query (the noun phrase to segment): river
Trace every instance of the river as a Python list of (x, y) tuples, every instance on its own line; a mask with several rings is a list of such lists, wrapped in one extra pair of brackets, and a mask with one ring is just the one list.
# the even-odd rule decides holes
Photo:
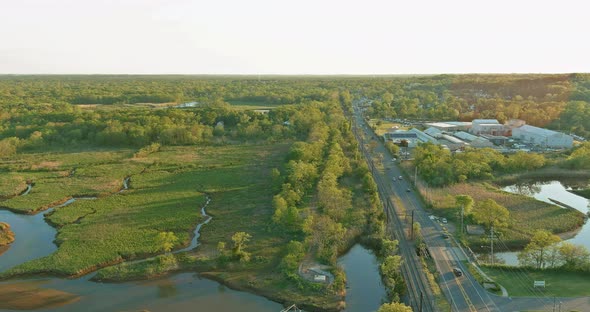
[[(192, 311), (196, 308), (205, 311), (263, 311), (276, 312), (282, 310), (283, 306), (265, 298), (248, 293), (231, 290), (216, 282), (199, 277), (197, 273), (179, 273), (159, 279), (139, 282), (111, 283), (98, 283), (89, 281), (93, 273), (77, 279), (47, 278), (38, 278), (0, 282), (0, 286), (23, 282), (42, 283), (42, 288), (58, 290), (80, 296), (77, 301), (57, 308), (43, 309), (45, 311), (82, 311), (135, 310), (146, 309), (150, 311)], [(16, 239), (7, 251), (0, 256), (0, 272), (27, 261), (49, 255), (57, 249), (53, 241), (57, 231), (45, 222), (44, 215), (63, 206), (73, 203), (76, 199), (71, 199), (65, 203), (35, 215), (20, 215), (7, 210), (0, 210), (0, 220), (10, 224)], [(343, 266), (347, 276), (347, 284), (346, 311), (353, 312), (375, 311), (387, 296), (379, 274), (377, 259), (373, 253), (359, 245), (355, 245), (350, 251), (339, 259), (339, 264)], [(197, 246), (201, 227), (211, 221), (211, 217), (206, 214), (205, 208), (211, 199), (207, 199), (206, 204), (200, 208), (205, 220), (198, 224), (194, 232), (194, 237), (189, 246), (179, 251), (191, 250)], [(128, 180), (124, 184), (126, 190)]]
[(365, 312), (376, 311), (379, 307), (386, 299), (386, 292), (379, 273), (377, 258), (371, 251), (357, 244), (346, 254), (340, 258), (338, 262), (343, 268), (346, 274), (347, 280), (346, 311), (351, 312)]
[[(549, 198), (556, 200), (572, 207), (585, 214), (589, 211), (590, 200), (567, 191), (569, 188), (565, 186), (559, 181), (548, 181), (545, 182), (521, 183), (504, 187), (503, 190), (508, 192), (520, 194), (532, 197), (536, 199), (556, 205)], [(565, 241), (584, 246), (590, 250), (590, 222), (586, 222), (577, 234), (573, 237)], [(508, 265), (518, 265), (517, 252), (504, 252), (495, 254), (498, 258), (503, 259)]]

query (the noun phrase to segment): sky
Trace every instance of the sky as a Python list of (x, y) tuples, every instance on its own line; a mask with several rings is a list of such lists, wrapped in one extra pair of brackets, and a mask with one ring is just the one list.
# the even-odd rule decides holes
[(590, 72), (590, 2), (585, 0), (500, 0), (490, 1), (468, 0), (300, 0), (294, 1), (258, 0), (0, 0), (0, 74), (287, 74), (350, 74), (354, 75), (468, 73), (547, 73)]

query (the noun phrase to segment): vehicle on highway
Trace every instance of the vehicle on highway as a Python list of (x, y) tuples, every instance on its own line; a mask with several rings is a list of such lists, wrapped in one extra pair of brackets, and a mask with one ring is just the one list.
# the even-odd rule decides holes
[(461, 269), (457, 267), (455, 267), (454, 269), (453, 267), (453, 272), (455, 275), (455, 276), (459, 277), (463, 275), (463, 273)]
[(411, 192), (411, 189), (409, 188), (408, 187), (406, 191), (408, 192)]
[(442, 218), (441, 221), (443, 224), (447, 224), (447, 219), (446, 218)]
[(441, 236), (443, 237), (441, 238), (448, 239), (449, 237), (450, 236), (446, 233), (443, 233)]
[(401, 175), (398, 177), (400, 181), (401, 179), (402, 181), (403, 177)]
[(391, 179), (394, 181), (396, 181), (396, 178), (394, 177)]

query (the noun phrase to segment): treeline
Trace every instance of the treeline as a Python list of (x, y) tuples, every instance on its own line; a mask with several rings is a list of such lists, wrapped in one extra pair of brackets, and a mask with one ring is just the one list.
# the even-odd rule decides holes
[(470, 121), (477, 118), (493, 118), (503, 122), (513, 118), (526, 120), (528, 124), (570, 132), (585, 136), (589, 136), (590, 104), (590, 74), (571, 74), (569, 75), (447, 75), (393, 79), (368, 83), (359, 90), (357, 96), (373, 100), (368, 112), (372, 117), (385, 118), (403, 118), (441, 120), (457, 120)]
[(12, 155), (19, 150), (38, 149), (55, 146), (74, 146), (79, 145), (125, 147), (141, 147), (154, 143), (165, 145), (184, 145), (233, 141), (272, 141), (304, 137), (315, 117), (313, 111), (309, 114), (300, 111), (296, 106), (290, 105), (276, 107), (267, 114), (263, 114), (252, 111), (236, 109), (224, 102), (218, 105), (191, 109), (171, 109), (122, 108), (103, 110), (84, 110), (69, 104), (7, 105), (0, 107), (0, 112), (4, 118), (0, 126), (0, 156)]
[(371, 244), (378, 253), (386, 262), (383, 266), (384, 278), (391, 290), (391, 298), (397, 300), (405, 287), (399, 271), (402, 259), (394, 255), (397, 251), (397, 242), (384, 239), (384, 216), (377, 192), (377, 187), (364, 160), (361, 156), (355, 139), (343, 112), (350, 110), (351, 101), (347, 91), (325, 103), (304, 106), (300, 110), (305, 113), (311, 126), (307, 132), (307, 140), (293, 143), (283, 171), (276, 170), (274, 174), (278, 187), (277, 195), (272, 199), (275, 211), (273, 218), (274, 227), (293, 239), (285, 248), (284, 256), (279, 267), (285, 276), (301, 287), (310, 286), (298, 274), (299, 265), (308, 253), (319, 261), (332, 266), (335, 279), (331, 287), (337, 294), (345, 290), (345, 273), (336, 265), (337, 257), (363, 235), (365, 243)]
[(425, 143), (417, 146), (414, 152), (418, 173), (422, 179), (432, 186), (443, 186), (451, 184), (473, 180), (489, 179), (493, 178), (495, 173), (506, 172), (517, 172), (537, 169), (546, 165), (547, 161), (542, 154), (519, 152), (509, 155), (504, 155), (497, 151), (490, 148), (476, 149), (468, 149), (460, 153), (453, 153), (439, 145), (429, 143)]
[(0, 106), (17, 104), (26, 105), (65, 103), (70, 104), (117, 104), (183, 102), (197, 101), (206, 105), (225, 102), (237, 102), (264, 105), (296, 104), (313, 101), (327, 101), (335, 89), (348, 90), (356, 97), (372, 100), (369, 112), (372, 117), (442, 120), (471, 120), (477, 118), (494, 118), (502, 122), (512, 118), (525, 119), (528, 124), (571, 132), (584, 136), (590, 136), (590, 74), (561, 74), (557, 75), (466, 75), (355, 77), (306, 77), (190, 76), (0, 76)]

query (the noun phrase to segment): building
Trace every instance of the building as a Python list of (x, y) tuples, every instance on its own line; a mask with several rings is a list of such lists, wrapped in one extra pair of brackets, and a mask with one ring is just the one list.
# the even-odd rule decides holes
[(406, 140), (408, 143), (408, 147), (416, 147), (420, 143), (431, 142), (435, 144), (438, 144), (437, 140), (421, 131), (415, 128), (408, 130), (396, 130), (392, 132), (387, 133), (384, 135), (386, 140), (390, 140), (397, 144), (401, 143), (402, 140)]
[(453, 134), (456, 137), (466, 142), (468, 142), (471, 147), (476, 148), (484, 148), (488, 147), (490, 148), (494, 147), (494, 143), (483, 137), (476, 136), (468, 133), (466, 132), (460, 131)]
[(448, 132), (461, 131), (466, 131), (471, 128), (472, 124), (471, 122), (470, 122), (449, 121), (451, 122), (443, 122), (425, 123), (424, 126), (426, 127), (430, 127), (438, 129), (442, 131)]
[(573, 137), (569, 135), (563, 133), (541, 128), (536, 127), (528, 125), (524, 125), (517, 128), (512, 129), (512, 137), (520, 140), (525, 143), (531, 144), (543, 147), (552, 148), (571, 148), (573, 145)]
[(504, 136), (500, 136), (488, 135), (484, 134), (480, 136), (490, 141), (494, 144), (499, 146), (503, 146), (509, 143), (509, 137)]
[(476, 119), (472, 121), (472, 126), (470, 130), (471, 133), (477, 135), (487, 134), (492, 135), (506, 135), (509, 133), (509, 129), (505, 126), (501, 124), (495, 119)]
[(460, 139), (449, 134), (441, 134), (438, 140), (438, 143), (442, 145), (446, 145), (451, 151), (461, 150), (468, 146), (467, 142), (464, 141)]

